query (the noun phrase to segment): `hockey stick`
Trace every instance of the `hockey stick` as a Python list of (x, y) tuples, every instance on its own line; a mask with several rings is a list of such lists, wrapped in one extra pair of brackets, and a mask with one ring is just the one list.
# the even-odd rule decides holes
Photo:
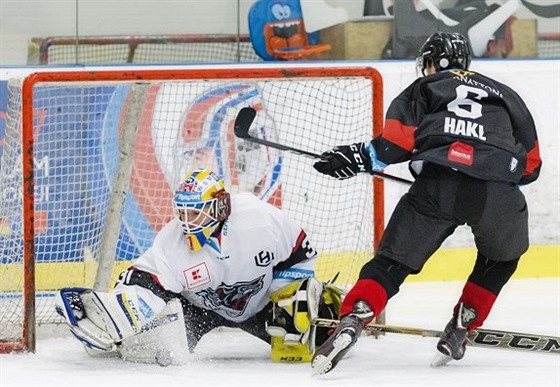
[[(470, 332), (467, 337), (467, 345), (475, 347), (496, 348), (507, 349), (550, 354), (560, 354), (560, 337), (549, 336), (537, 334), (524, 333), (487, 329), (477, 329)], [(442, 336), (442, 331), (426, 329), (395, 326), (380, 324), (369, 324), (363, 330), (373, 333), (391, 333), (415, 335), (426, 337), (433, 337), (438, 338)], [(339, 325), (339, 320), (321, 319), (315, 319), (312, 324), (320, 327), (335, 328)]]
[[(251, 107), (245, 107), (241, 109), (236, 118), (234, 126), (234, 132), (236, 136), (245, 140), (267, 146), (277, 149), (290, 152), (296, 154), (318, 159), (322, 159), (322, 156), (308, 151), (292, 147), (256, 137), (251, 136), (249, 133), (249, 129), (256, 115), (256, 110)], [(402, 184), (411, 185), (412, 181), (395, 176), (375, 171), (371, 173), (376, 177), (394, 181)]]

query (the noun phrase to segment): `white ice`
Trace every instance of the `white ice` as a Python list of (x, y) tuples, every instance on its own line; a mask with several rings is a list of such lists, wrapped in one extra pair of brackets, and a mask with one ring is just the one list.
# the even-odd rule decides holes
[[(551, 386), (560, 387), (560, 356), (495, 349), (469, 347), (464, 359), (441, 368), (435, 369), (428, 366), (435, 352), (436, 339), (397, 334), (387, 334), (379, 339), (363, 336), (336, 369), (326, 375), (311, 377), (310, 364), (279, 364), (270, 362), (268, 345), (238, 330), (211, 333), (203, 338), (190, 362), (183, 366), (162, 367), (127, 363), (121, 360), (91, 358), (82, 350), (81, 345), (67, 334), (57, 337), (39, 338), (36, 354), (0, 355), (0, 387), (45, 386), (187, 386), (362, 386)], [(560, 278), (512, 280), (504, 289), (484, 327), (489, 328), (560, 336)], [(458, 282), (404, 283), (400, 293), (391, 300), (387, 310), (387, 324), (436, 329), (442, 329), (450, 317), (450, 311), (461, 291), (462, 283)]]

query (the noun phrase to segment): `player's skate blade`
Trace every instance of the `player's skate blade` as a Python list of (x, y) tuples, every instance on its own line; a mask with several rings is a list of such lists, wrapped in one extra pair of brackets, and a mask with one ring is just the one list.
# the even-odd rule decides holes
[(339, 324), (335, 331), (323, 345), (317, 349), (312, 361), (312, 375), (324, 374), (335, 368), (338, 363), (356, 342), (362, 331), (364, 325), (371, 321), (374, 315), (370, 306), (366, 303), (358, 300), (355, 304), (352, 312), (341, 319)]
[(322, 354), (318, 354), (313, 360), (312, 365), (312, 376), (324, 374), (330, 371), (338, 362), (343, 356), (346, 350), (351, 346), (352, 342), (352, 337), (347, 333), (341, 333), (333, 342), (333, 348), (331, 352), (326, 355)]
[(467, 328), (477, 317), (477, 312), (472, 308), (462, 303), (459, 306), (457, 311), (447, 325), (437, 345), (437, 349), (439, 352), (433, 359), (431, 363), (431, 367), (440, 367), (446, 365), (452, 360), (459, 360), (463, 358), (466, 348), (466, 338), (468, 333)]
[(430, 364), (431, 367), (436, 368), (440, 367), (445, 366), (454, 359), (452, 357), (442, 353), (437, 353), (432, 360)]

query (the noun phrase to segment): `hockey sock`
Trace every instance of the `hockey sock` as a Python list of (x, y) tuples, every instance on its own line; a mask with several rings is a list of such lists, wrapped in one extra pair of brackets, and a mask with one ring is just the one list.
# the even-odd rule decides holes
[(355, 304), (360, 301), (366, 302), (371, 308), (375, 316), (379, 315), (385, 307), (387, 303), (387, 293), (384, 288), (377, 281), (369, 279), (359, 279), (356, 283), (345, 297), (341, 307), (341, 316), (344, 316), (352, 312)]
[(465, 285), (461, 296), (458, 303), (455, 307), (454, 313), (456, 314), (461, 304), (464, 304), (476, 311), (477, 317), (468, 325), (467, 329), (472, 330), (481, 326), (487, 317), (497, 297), (495, 294), (484, 288), (474, 283), (469, 281)]
[(455, 308), (455, 312), (461, 302), (475, 309), (478, 315), (476, 319), (468, 327), (469, 330), (475, 329), (483, 324), (489, 313), (500, 291), (512, 276), (516, 269), (519, 259), (502, 262), (490, 260), (479, 253), (475, 266), (464, 288), (458, 304)]

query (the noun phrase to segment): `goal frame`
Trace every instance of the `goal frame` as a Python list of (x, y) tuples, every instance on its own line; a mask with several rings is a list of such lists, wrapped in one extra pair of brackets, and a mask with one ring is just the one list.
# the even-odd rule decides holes
[[(23, 257), (23, 307), (22, 336), (20, 342), (0, 342), (0, 353), (15, 352), (36, 352), (35, 279), (35, 237), (34, 220), (35, 216), (34, 179), (34, 165), (33, 161), (34, 149), (33, 126), (33, 89), (36, 84), (47, 82), (57, 82), (62, 83), (96, 81), (140, 81), (215, 79), (219, 80), (232, 79), (251, 79), (299, 77), (308, 78), (341, 77), (362, 77), (371, 79), (372, 89), (372, 119), (373, 137), (381, 132), (383, 125), (383, 86), (381, 74), (373, 67), (289, 67), (247, 67), (231, 69), (216, 68), (212, 69), (119, 70), (41, 72), (34, 73), (26, 77), (22, 82), (21, 121), (22, 149)], [(376, 250), (384, 230), (384, 184), (382, 180), (372, 178), (373, 190), (373, 245)]]

